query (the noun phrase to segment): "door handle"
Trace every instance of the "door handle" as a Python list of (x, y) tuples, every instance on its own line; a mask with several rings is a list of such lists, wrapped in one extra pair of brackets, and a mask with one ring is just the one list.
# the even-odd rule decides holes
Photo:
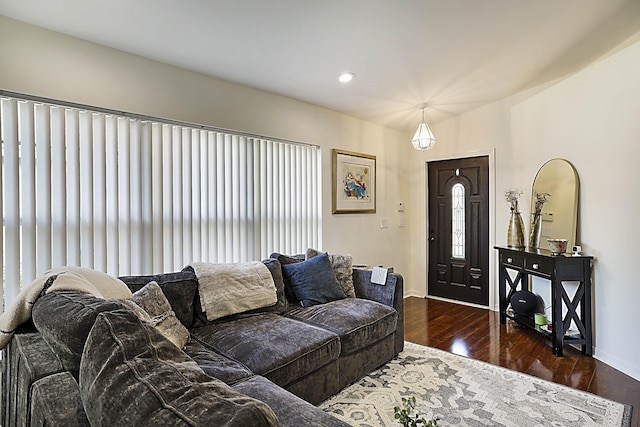
[(437, 239), (435, 237), (431, 237), (429, 240), (433, 242), (434, 241)]

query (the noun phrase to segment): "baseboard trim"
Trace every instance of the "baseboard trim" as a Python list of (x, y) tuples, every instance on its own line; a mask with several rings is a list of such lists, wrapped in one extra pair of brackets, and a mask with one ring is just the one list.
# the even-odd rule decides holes
[(597, 351), (594, 345), (594, 350), (593, 357), (608, 365), (633, 378), (638, 381), (640, 381), (640, 367), (631, 365), (627, 362), (604, 351)]
[(412, 291), (405, 291), (404, 296), (404, 298), (412, 297), (425, 298), (426, 298), (426, 295), (423, 293)]
[(428, 295), (423, 297), (425, 298), (437, 300), (468, 306), (476, 308), (487, 309), (494, 311), (498, 311), (493, 309), (487, 305), (482, 305), (451, 299), (440, 297)]

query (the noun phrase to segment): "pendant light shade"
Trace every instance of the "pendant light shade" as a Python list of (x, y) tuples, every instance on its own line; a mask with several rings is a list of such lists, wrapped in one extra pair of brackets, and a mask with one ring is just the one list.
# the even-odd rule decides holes
[(422, 111), (422, 123), (418, 127), (413, 137), (412, 142), (414, 148), (421, 151), (425, 150), (430, 149), (435, 145), (436, 140), (432, 132), (426, 123), (424, 117), (424, 105)]

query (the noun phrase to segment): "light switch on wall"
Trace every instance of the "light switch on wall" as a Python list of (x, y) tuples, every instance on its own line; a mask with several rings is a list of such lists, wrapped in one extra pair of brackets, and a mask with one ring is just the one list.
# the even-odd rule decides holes
[(387, 228), (388, 226), (388, 219), (386, 218), (381, 218), (380, 221), (380, 228)]
[(398, 203), (397, 201), (397, 211), (399, 212), (403, 212), (405, 207), (405, 206), (404, 202), (399, 201)]

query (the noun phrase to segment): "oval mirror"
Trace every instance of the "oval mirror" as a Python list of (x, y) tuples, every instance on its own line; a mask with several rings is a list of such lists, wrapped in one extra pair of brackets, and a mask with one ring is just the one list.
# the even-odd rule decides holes
[[(577, 172), (571, 163), (563, 159), (552, 159), (547, 162), (539, 169), (533, 182), (529, 246), (533, 248), (548, 248), (547, 239), (568, 239), (567, 246), (569, 250), (576, 243), (577, 217), (579, 182)], [(533, 235), (537, 225), (538, 236)], [(539, 220), (539, 225), (535, 222)]]

